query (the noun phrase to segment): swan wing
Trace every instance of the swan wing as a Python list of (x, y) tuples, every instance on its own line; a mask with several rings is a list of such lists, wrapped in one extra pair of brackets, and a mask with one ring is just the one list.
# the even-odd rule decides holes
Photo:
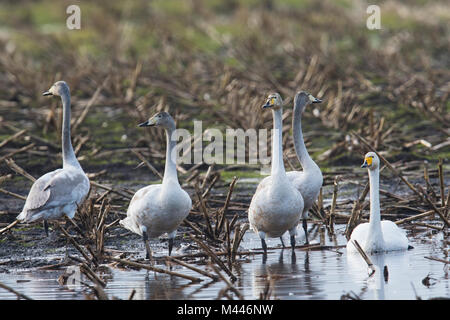
[(48, 173), (42, 176), (34, 182), (27, 197), (26, 202), (24, 207), (24, 211), (35, 210), (41, 208), (46, 204), (50, 197), (51, 193), (51, 188), (48, 187), (51, 181), (57, 174), (64, 169), (58, 169)]
[(89, 180), (83, 171), (79, 170), (71, 170), (63, 169), (52, 177), (44, 189), (50, 191), (50, 195), (45, 205), (49, 207), (60, 206), (72, 203), (80, 204), (87, 194), (89, 190)]
[(152, 202), (152, 198), (154, 198), (161, 188), (161, 184), (157, 184), (144, 187), (138, 190), (134, 195), (131, 200), (127, 210), (127, 217), (119, 222), (120, 224), (127, 229), (142, 236), (142, 231), (140, 227), (141, 223), (143, 220), (143, 215), (150, 202)]
[(382, 220), (381, 225), (386, 251), (403, 250), (408, 249), (409, 243), (408, 238), (407, 240), (406, 232), (393, 222), (389, 220)]
[(297, 189), (301, 193), (304, 200), (304, 210), (307, 211), (311, 208), (319, 196), (320, 190), (323, 184), (323, 178), (320, 170), (314, 174), (307, 174), (303, 171), (290, 171), (286, 173), (289, 180), (295, 189)]
[(135, 208), (140, 207), (141, 205), (142, 199), (143, 201), (145, 197), (145, 202), (151, 202), (151, 199), (148, 199), (149, 195), (151, 197), (154, 192), (160, 190), (161, 186), (161, 184), (157, 184), (153, 185), (150, 185), (142, 188), (137, 191), (134, 195), (131, 200), (127, 211), (127, 215), (133, 214)]
[(35, 210), (42, 209), (46, 207), (52, 207), (61, 206), (72, 203), (80, 204), (87, 194), (89, 190), (89, 181), (86, 175), (82, 171), (76, 170), (59, 169), (41, 177), (34, 184), (27, 199), (25, 207), (28, 210)]

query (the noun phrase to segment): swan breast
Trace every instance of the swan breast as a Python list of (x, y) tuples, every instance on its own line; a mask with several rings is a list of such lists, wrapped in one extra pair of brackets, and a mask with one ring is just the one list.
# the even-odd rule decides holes
[(257, 191), (253, 197), (249, 209), (249, 220), (251, 225), (254, 230), (265, 232), (269, 237), (277, 237), (296, 226), (302, 214), (304, 205), (302, 196), (298, 191), (287, 183), (283, 188), (279, 188), (275, 191), (270, 186), (269, 179), (266, 178), (262, 181), (263, 185), (258, 187)]
[(146, 226), (149, 238), (157, 237), (164, 233), (169, 233), (177, 229), (179, 225), (188, 215), (192, 206), (191, 200), (188, 194), (182, 189), (171, 189), (167, 197), (161, 184), (157, 185), (151, 185), (138, 190), (131, 200), (127, 213), (127, 217), (120, 222), (124, 227), (138, 234), (142, 235), (141, 226)]

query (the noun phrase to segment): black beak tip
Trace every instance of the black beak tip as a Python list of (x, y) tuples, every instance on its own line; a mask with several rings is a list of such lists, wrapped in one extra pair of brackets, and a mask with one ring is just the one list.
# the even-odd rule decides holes
[(315, 103), (320, 103), (323, 101), (321, 99), (317, 99), (317, 98), (312, 102)]
[(143, 123), (138, 124), (138, 127), (144, 127), (148, 126), (148, 121)]
[(44, 91), (42, 95), (45, 96), (50, 96), (53, 94), (48, 91), (45, 92)]
[(266, 104), (262, 106), (262, 109), (270, 108), (272, 106), (268, 104)]

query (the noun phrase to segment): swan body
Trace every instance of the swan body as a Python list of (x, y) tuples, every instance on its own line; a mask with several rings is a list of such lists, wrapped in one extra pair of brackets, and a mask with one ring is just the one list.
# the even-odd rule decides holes
[(74, 217), (77, 207), (81, 205), (89, 192), (90, 184), (88, 178), (82, 169), (76, 157), (71, 143), (70, 134), (70, 90), (67, 84), (63, 81), (58, 81), (43, 95), (53, 95), (61, 97), (63, 106), (62, 152), (63, 158), (63, 168), (45, 174), (35, 181), (31, 188), (22, 211), (17, 217), (17, 220), (28, 223), (29, 222), (44, 220), (44, 225), (46, 233), (48, 232), (47, 220), (58, 219), (65, 215), (70, 218)]
[[(321, 101), (306, 92), (302, 91), (297, 93), (294, 99), (293, 131), (294, 139), (294, 144), (297, 156), (303, 168), (303, 171), (292, 171), (286, 172), (287, 178), (293, 187), (301, 193), (304, 203), (302, 215), (304, 232), (305, 232), (306, 243), (308, 243), (307, 230), (307, 224), (306, 220), (308, 216), (308, 212), (316, 201), (323, 183), (323, 177), (320, 169), (310, 156), (306, 148), (303, 137), (301, 125), (301, 116), (306, 106), (312, 103), (320, 103)], [(268, 185), (272, 185), (272, 176), (268, 176), (261, 181), (258, 188), (264, 188)]]
[(265, 237), (281, 237), (287, 230), (290, 233), (292, 250), (295, 246), (296, 227), (303, 211), (304, 203), (302, 196), (298, 190), (294, 188), (287, 175), (283, 164), (282, 141), (282, 101), (279, 94), (271, 94), (263, 108), (272, 108), (274, 122), (274, 126), (272, 144), (272, 161), (271, 176), (264, 179), (259, 184), (250, 204), (248, 215), (251, 228), (259, 234), (265, 253), (267, 249), (265, 242)]
[(178, 180), (175, 161), (173, 158), (176, 154), (174, 151), (176, 141), (171, 139), (172, 134), (175, 129), (175, 124), (173, 119), (167, 112), (162, 112), (157, 114), (138, 126), (162, 126), (166, 131), (167, 145), (165, 170), (162, 184), (152, 185), (144, 187), (137, 191), (131, 200), (127, 212), (127, 217), (119, 222), (120, 224), (131, 231), (142, 236), (146, 245), (148, 258), (150, 254), (147, 242), (148, 238), (155, 238), (167, 232), (169, 239), (169, 254), (170, 256), (177, 228), (188, 215), (192, 207), (192, 202), (187, 192), (182, 189)]
[(370, 218), (368, 223), (359, 224), (353, 231), (350, 239), (347, 245), (347, 252), (358, 252), (352, 241), (356, 240), (365, 252), (370, 254), (374, 253), (401, 250), (407, 250), (409, 246), (405, 231), (399, 228), (396, 224), (391, 221), (381, 220), (379, 197), (379, 159), (375, 152), (370, 152), (365, 155), (365, 160), (362, 167), (368, 167), (370, 188)]
[(296, 95), (294, 99), (294, 111), (292, 123), (294, 140), (294, 145), (297, 156), (302, 166), (303, 171), (292, 171), (288, 173), (293, 185), (302, 194), (304, 201), (304, 208), (302, 216), (303, 220), (303, 225), (307, 242), (308, 242), (306, 224), (306, 220), (309, 211), (318, 197), (323, 183), (323, 177), (320, 169), (310, 156), (307, 150), (304, 142), (301, 124), (302, 113), (307, 105), (314, 103), (321, 103), (322, 101), (314, 97), (310, 94), (301, 90)]

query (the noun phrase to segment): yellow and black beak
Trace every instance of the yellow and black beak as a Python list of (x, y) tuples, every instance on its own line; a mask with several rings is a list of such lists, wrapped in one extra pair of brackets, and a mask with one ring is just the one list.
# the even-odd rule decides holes
[(262, 107), (264, 109), (273, 107), (275, 103), (275, 98), (269, 98), (266, 102)]
[(152, 118), (147, 121), (139, 124), (138, 126), (140, 127), (144, 127), (155, 126), (156, 122), (157, 121), (153, 118)]
[(322, 101), (322, 100), (315, 97), (310, 94), (309, 95), (308, 97), (311, 103), (321, 103)]
[(372, 164), (372, 158), (370, 157), (366, 157), (364, 160), (364, 162), (361, 167), (362, 168), (366, 168), (371, 166)]

